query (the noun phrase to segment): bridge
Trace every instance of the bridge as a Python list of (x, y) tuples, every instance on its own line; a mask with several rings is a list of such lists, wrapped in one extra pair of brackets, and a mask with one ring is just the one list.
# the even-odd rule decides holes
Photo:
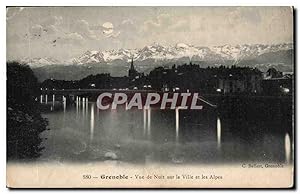
[(65, 95), (70, 95), (70, 94), (79, 96), (80, 95), (88, 93), (97, 94), (106, 93), (104, 92), (113, 93), (125, 92), (128, 93), (136, 93), (140, 92), (141, 93), (157, 92), (159, 91), (154, 90), (135, 90), (117, 89), (63, 89), (61, 90), (41, 90), (42, 95), (43, 94), (48, 94), (48, 95), (52, 94)]
[[(142, 90), (136, 89), (132, 90), (124, 89), (66, 89), (58, 90), (52, 89), (54, 90), (41, 90), (40, 103), (41, 103), (45, 102), (47, 105), (48, 101), (48, 97), (52, 97), (52, 98), (51, 102), (60, 101), (64, 102), (65, 101), (69, 103), (75, 103), (75, 101), (78, 101), (78, 96), (80, 101), (82, 97), (86, 100), (90, 98), (96, 101), (97, 97), (102, 93), (113, 93), (111, 94), (118, 93), (124, 93), (128, 94), (141, 93), (161, 93), (161, 91), (153, 90)], [(198, 100), (206, 104), (211, 107), (216, 108), (218, 106), (210, 102), (202, 96), (198, 96)]]

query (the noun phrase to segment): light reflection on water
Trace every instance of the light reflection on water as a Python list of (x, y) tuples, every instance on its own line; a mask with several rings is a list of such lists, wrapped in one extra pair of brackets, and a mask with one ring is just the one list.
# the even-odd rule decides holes
[[(248, 121), (243, 121), (235, 125), (232, 121), (223, 120), (214, 112), (182, 110), (179, 107), (174, 110), (160, 110), (148, 108), (141, 110), (127, 110), (123, 109), (102, 111), (97, 108), (96, 103), (88, 102), (88, 98), (82, 98), (78, 97), (76, 100), (76, 105), (66, 107), (66, 99), (63, 104), (64, 110), (45, 114), (49, 121), (49, 131), (46, 131), (41, 135), (48, 138), (43, 143), (45, 149), (42, 154), (41, 160), (78, 161), (89, 161), (118, 160), (126, 162), (141, 163), (156, 162), (179, 163), (212, 163), (251, 161), (271, 161), (278, 162), (290, 161), (291, 153), (291, 142), (288, 134), (276, 133), (269, 133), (268, 128), (272, 128), (266, 124), (261, 126), (248, 124)], [(117, 156), (112, 158), (106, 156)]]
[(291, 155), (291, 144), (290, 137), (288, 133), (286, 133), (285, 138), (285, 151), (286, 163), (290, 163)]
[(143, 112), (143, 125), (144, 123), (143, 127), (144, 125), (143, 135), (146, 136), (147, 128), (147, 111), (144, 107)]
[(148, 112), (147, 123), (147, 130), (148, 134), (147, 132), (148, 139), (151, 139), (151, 109), (152, 108), (148, 107), (147, 112)]
[(55, 103), (55, 95), (53, 93), (52, 98), (52, 109), (54, 109)]
[(92, 142), (94, 135), (94, 123), (95, 125), (94, 121), (95, 123), (94, 118), (94, 104), (92, 104), (91, 107), (90, 122), (90, 139)]
[(175, 126), (176, 130), (176, 142), (180, 141), (179, 140), (179, 107), (176, 107), (175, 111), (176, 115), (175, 114), (176, 120), (176, 128)]
[(221, 121), (219, 117), (217, 119), (217, 140), (218, 148), (221, 148)]

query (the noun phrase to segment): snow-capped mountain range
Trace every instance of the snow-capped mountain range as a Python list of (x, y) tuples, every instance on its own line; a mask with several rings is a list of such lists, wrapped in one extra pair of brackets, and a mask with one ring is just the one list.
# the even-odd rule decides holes
[(125, 49), (101, 51), (87, 51), (81, 55), (72, 59), (61, 61), (49, 57), (43, 58), (31, 58), (33, 59), (26, 58), (21, 61), (26, 63), (33, 67), (39, 67), (51, 65), (83, 65), (112, 64), (115, 62), (122, 63), (128, 63), (132, 58), (136, 62), (142, 62), (146, 60), (151, 60), (163, 62), (169, 60), (173, 60), (184, 58), (188, 58), (192, 61), (212, 61), (219, 62), (231, 60), (234, 64), (238, 64), (241, 60), (249, 60), (254, 59), (266, 53), (274, 53), (280, 51), (285, 51), (293, 49), (293, 43), (271, 44), (273, 45), (255, 44), (250, 45), (248, 44), (238, 45), (232, 46), (227, 44), (227, 45), (207, 47), (195, 46), (183, 43), (179, 43), (173, 46), (166, 46), (156, 43), (150, 45), (140, 49)]
[(28, 64), (33, 67), (39, 67), (49, 65), (60, 64), (60, 61), (54, 58), (49, 57), (41, 58), (43, 57), (30, 58), (26, 57), (26, 58), (21, 59), (21, 62)]

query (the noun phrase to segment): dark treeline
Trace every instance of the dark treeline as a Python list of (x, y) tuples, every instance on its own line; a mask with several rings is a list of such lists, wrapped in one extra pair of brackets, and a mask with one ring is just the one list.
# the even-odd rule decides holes
[[(120, 77), (113, 77), (108, 74), (104, 74), (90, 75), (80, 80), (67, 81), (63, 80), (47, 79), (42, 83), (41, 88), (50, 90), (57, 89), (136, 89), (140, 89), (162, 91), (178, 91), (182, 92), (189, 91), (195, 91), (209, 94), (216, 93), (248, 93), (263, 93), (264, 84), (263, 80), (264, 73), (255, 68), (234, 66), (228, 67), (223, 66), (202, 68), (198, 65), (190, 63), (179, 66), (174, 65), (170, 68), (162, 67), (158, 67), (154, 69), (147, 75), (137, 72), (132, 65), (128, 76)], [(276, 69), (271, 69), (267, 72), (271, 78), (282, 76), (282, 73), (277, 71)], [(272, 92), (280, 92), (279, 83), (275, 86), (278, 91), (272, 89)], [(283, 86), (291, 89), (291, 84), (289, 82)], [(266, 89), (273, 88), (273, 82), (270, 83)]]
[(36, 99), (40, 92), (39, 88), (39, 84), (35, 76), (29, 66), (20, 64), (16, 62), (8, 62), (7, 65), (7, 160), (20, 159), (32, 159), (38, 157), (42, 149), (41, 145), (42, 139), (39, 137), (40, 133), (47, 129), (47, 121), (41, 117), (39, 105), (36, 100)]

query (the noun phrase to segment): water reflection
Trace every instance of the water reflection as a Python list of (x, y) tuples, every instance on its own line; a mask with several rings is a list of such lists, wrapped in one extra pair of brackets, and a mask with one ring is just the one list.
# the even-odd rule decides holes
[(85, 98), (82, 98), (82, 113), (84, 119), (85, 117)]
[(95, 123), (94, 118), (94, 104), (92, 104), (91, 107), (90, 122), (90, 139), (92, 142), (94, 135), (94, 126), (95, 125), (94, 121)]
[(291, 151), (291, 144), (290, 137), (288, 133), (286, 133), (285, 138), (285, 155), (286, 163), (290, 163)]
[(88, 115), (88, 109), (89, 111), (88, 102), (88, 98), (85, 99), (86, 103), (86, 110), (85, 108), (86, 113), (85, 114), (87, 118)]
[(66, 109), (66, 105), (67, 101), (66, 103), (66, 97), (64, 96), (62, 96), (63, 106), (63, 110), (65, 114)]
[(143, 111), (143, 127), (144, 125), (143, 130), (143, 135), (146, 136), (147, 128), (147, 109), (144, 108)]
[(176, 107), (175, 111), (176, 125), (175, 127), (176, 131), (176, 142), (178, 142), (179, 138), (179, 107)]
[(55, 95), (53, 93), (52, 98), (52, 106), (54, 110), (55, 102)]
[(126, 162), (137, 162), (141, 163), (154, 162), (189, 163), (202, 162), (201, 163), (243, 161), (277, 161), (282, 162), (291, 160), (291, 140), (289, 134), (279, 132), (284, 127), (279, 127), (278, 132), (274, 132), (274, 126), (268, 122), (255, 122), (239, 120), (227, 120), (212, 111), (198, 110), (193, 111), (177, 108), (174, 110), (166, 110), (152, 109), (147, 107), (142, 110), (127, 110), (123, 107), (116, 110), (99, 110), (94, 102), (88, 102), (88, 98), (83, 98), (77, 97), (75, 106), (66, 106), (66, 98), (63, 97), (64, 111), (58, 111), (43, 115), (49, 119), (49, 131), (45, 131), (42, 135), (48, 139), (43, 142), (45, 148), (41, 158), (48, 160), (69, 160), (73, 161), (80, 160), (106, 160), (105, 155), (107, 152), (115, 154), (119, 160)]
[(80, 97), (76, 96), (76, 118), (78, 118), (79, 106), (79, 98)]
[(218, 148), (221, 148), (221, 122), (219, 116), (217, 119), (217, 144)]
[(147, 128), (148, 134), (147, 132), (148, 139), (151, 139), (151, 109), (149, 106), (147, 109), (148, 115), (147, 122), (148, 126), (147, 124)]

